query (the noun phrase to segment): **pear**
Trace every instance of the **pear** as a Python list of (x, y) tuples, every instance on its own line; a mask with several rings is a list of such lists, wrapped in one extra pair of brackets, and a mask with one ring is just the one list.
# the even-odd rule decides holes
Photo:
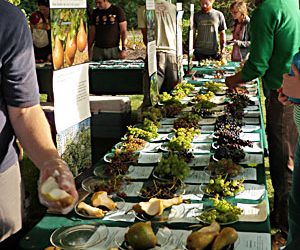
[(65, 54), (66, 63), (70, 66), (74, 63), (74, 60), (77, 47), (76, 40), (75, 36), (71, 38), (70, 34), (68, 34), (68, 38), (67, 38)]
[(54, 40), (54, 44), (53, 53), (52, 53), (54, 69), (57, 70), (63, 67), (64, 59), (64, 54), (63, 47), (61, 41), (57, 35)]
[(213, 243), (212, 248), (212, 250), (220, 250), (224, 248), (224, 247), (234, 243), (238, 238), (238, 234), (234, 228), (230, 227), (226, 227), (222, 229), (219, 235), (218, 235)]
[(112, 210), (116, 208), (116, 203), (109, 197), (108, 196), (106, 191), (99, 191), (95, 193), (94, 193), (91, 199), (92, 205), (95, 207), (103, 206), (109, 209), (110, 210)]
[(187, 239), (187, 249), (192, 250), (202, 250), (204, 249), (212, 243), (218, 234), (218, 232), (201, 232), (197, 231), (190, 234)]
[(83, 52), (87, 44), (87, 36), (85, 31), (84, 22), (83, 24), (83, 20), (81, 17), (80, 21), (79, 32), (78, 30), (77, 37), (77, 47), (80, 52)]
[(46, 181), (41, 184), (41, 188), (40, 190), (42, 195), (45, 199), (46, 200), (52, 202), (58, 202), (60, 203), (62, 207), (67, 207), (73, 203), (74, 202), (74, 198), (68, 193), (64, 190), (60, 189), (60, 188), (54, 177), (50, 176)]
[(157, 243), (157, 239), (153, 231), (151, 226), (151, 222), (147, 221), (149, 222), (139, 222), (132, 225), (129, 229), (125, 236), (126, 240), (131, 247), (135, 250), (144, 250), (148, 249), (153, 248), (155, 247)]

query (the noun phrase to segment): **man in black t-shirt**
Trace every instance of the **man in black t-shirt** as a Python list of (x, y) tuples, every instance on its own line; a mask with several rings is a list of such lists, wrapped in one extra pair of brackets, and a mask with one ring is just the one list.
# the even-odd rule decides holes
[[(90, 31), (89, 36), (89, 48), (91, 49), (94, 43), (92, 59), (94, 61), (116, 59), (124, 59), (126, 56), (127, 30), (127, 23), (125, 13), (122, 9), (116, 6), (111, 4), (108, 0), (95, 0), (96, 5), (96, 9), (92, 12), (92, 19)], [(122, 48), (120, 51), (119, 47), (120, 37), (121, 41)], [(91, 50), (90, 53), (91, 56)]]

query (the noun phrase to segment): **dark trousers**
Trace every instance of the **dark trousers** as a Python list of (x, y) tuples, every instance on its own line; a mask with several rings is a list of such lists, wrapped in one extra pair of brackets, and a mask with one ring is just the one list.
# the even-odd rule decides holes
[(202, 54), (197, 51), (194, 51), (195, 60), (198, 61), (205, 60), (203, 59), (208, 59), (221, 60), (222, 58), (222, 57), (220, 53), (217, 53), (212, 55), (208, 55)]
[(266, 126), (269, 149), (270, 172), (274, 191), (274, 218), (279, 228), (287, 233), (288, 229), (288, 196), (292, 181), (292, 173), (294, 165), (294, 152), (298, 136), (297, 130), (293, 118), (293, 106), (291, 105), (283, 106), (278, 100), (278, 94), (276, 90), (270, 90), (267, 102), (266, 111), (267, 128)]

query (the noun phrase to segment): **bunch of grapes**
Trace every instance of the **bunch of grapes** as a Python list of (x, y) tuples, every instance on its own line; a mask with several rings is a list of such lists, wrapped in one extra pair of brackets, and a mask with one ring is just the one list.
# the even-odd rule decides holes
[(230, 93), (229, 96), (230, 99), (232, 103), (233, 103), (240, 109), (242, 109), (246, 107), (250, 104), (253, 104), (252, 100), (251, 102), (248, 96), (243, 94), (234, 93)]
[(128, 151), (133, 152), (137, 151), (141, 149), (145, 146), (146, 142), (145, 140), (138, 138), (136, 138), (131, 135), (129, 135), (126, 142), (125, 140), (122, 144), (121, 150), (124, 151)]
[(174, 121), (174, 127), (175, 129), (182, 128), (187, 128), (198, 127), (199, 123), (199, 122), (201, 118), (199, 115), (191, 113), (192, 112), (184, 112), (183, 114)]
[(170, 153), (167, 157), (163, 157), (154, 170), (157, 175), (162, 178), (170, 179), (170, 177), (173, 179), (178, 179), (183, 180), (188, 176), (190, 169), (185, 160), (181, 158), (176, 154)]
[(220, 91), (221, 91), (221, 87), (225, 86), (223, 85), (225, 84), (214, 82), (206, 82), (203, 84), (203, 88), (204, 86), (207, 90), (208, 91), (212, 91), (210, 92), (216, 93)]
[(154, 122), (157, 122), (163, 118), (164, 116), (161, 109), (156, 107), (151, 107), (153, 106), (145, 108), (143, 112), (142, 113), (142, 118), (146, 118)]
[(213, 175), (219, 175), (231, 177), (234, 177), (238, 175), (242, 172), (242, 167), (234, 162), (233, 163), (232, 159), (224, 159), (224, 158), (216, 162), (215, 161), (211, 161), (209, 164), (208, 169), (209, 170), (211, 171)]
[(226, 129), (233, 130), (238, 129), (240, 130), (241, 125), (242, 127), (242, 121), (237, 119), (229, 113), (228, 112), (223, 115), (222, 115), (217, 118), (215, 128), (216, 130), (221, 129), (228, 128)]
[(225, 146), (221, 146), (215, 150), (214, 157), (219, 160), (223, 158), (227, 159), (231, 159), (236, 163), (240, 162), (241, 160), (245, 158), (245, 153), (243, 149), (239, 148), (232, 148)]
[(102, 191), (106, 191), (109, 194), (117, 193), (121, 188), (125, 182), (123, 176), (118, 175), (114, 175), (109, 179), (101, 180), (93, 185), (92, 190), (94, 192)]
[(174, 88), (174, 91), (173, 91), (176, 96), (178, 91), (180, 92), (182, 92), (186, 95), (185, 96), (190, 94), (191, 92), (195, 90), (195, 86), (192, 84), (190, 84), (186, 82), (180, 82), (182, 83), (178, 83)]
[(140, 138), (145, 140), (148, 141), (153, 138), (156, 138), (154, 134), (150, 132), (140, 128), (133, 128), (132, 126), (128, 126), (128, 134), (135, 138)]
[(142, 188), (140, 193), (142, 197), (148, 199), (148, 200), (152, 198), (167, 199), (173, 198), (179, 188), (183, 185), (181, 181), (179, 180), (166, 181), (156, 180), (152, 180), (150, 184), (148, 183)]
[(182, 99), (176, 96), (173, 96), (167, 93), (168, 92), (163, 92), (164, 93), (159, 96), (159, 98), (160, 102), (166, 104), (175, 104), (180, 103), (180, 99)]
[(203, 221), (210, 223), (214, 222), (215, 221), (219, 223), (228, 223), (233, 222), (238, 220), (240, 215), (242, 214), (243, 210), (236, 206), (223, 199), (219, 200), (218, 198), (214, 198), (212, 199), (214, 202), (213, 209), (204, 212), (199, 215), (199, 218)]
[(210, 179), (209, 183), (204, 187), (204, 191), (206, 194), (214, 196), (217, 195), (224, 197), (232, 197), (241, 192), (244, 191), (244, 186), (243, 184), (244, 180), (243, 178), (239, 180), (232, 180), (228, 179), (228, 176), (216, 175), (218, 176), (214, 179)]
[(216, 95), (213, 92), (209, 91), (207, 93), (203, 94), (198, 94), (194, 97), (194, 101), (200, 103), (204, 101), (209, 101)]
[(182, 128), (174, 129), (175, 135), (176, 136), (181, 136), (193, 139), (195, 135), (200, 135), (200, 130), (193, 127), (194, 128)]
[(163, 106), (164, 114), (165, 112), (166, 117), (174, 117), (178, 115), (186, 106), (187, 105), (182, 104), (179, 102), (171, 104), (165, 104), (167, 105)]

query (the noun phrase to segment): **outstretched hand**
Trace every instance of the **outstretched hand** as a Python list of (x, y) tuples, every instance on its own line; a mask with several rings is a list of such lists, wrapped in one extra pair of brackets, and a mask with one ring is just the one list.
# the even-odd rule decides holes
[(282, 93), (287, 96), (290, 97), (296, 98), (300, 98), (300, 74), (297, 68), (293, 63), (291, 68), (294, 74), (294, 76), (290, 76), (289, 74), (284, 74), (283, 76)]
[[(59, 213), (66, 214), (70, 212), (73, 208), (78, 199), (78, 194), (75, 185), (73, 176), (67, 165), (63, 160), (59, 159), (53, 159), (44, 163), (42, 167), (40, 172), (39, 185), (38, 189), (40, 202), (44, 205), (48, 207), (48, 211), (54, 213)], [(64, 195), (68, 197), (61, 199), (57, 199), (57, 197), (52, 197), (52, 195), (45, 195), (42, 191), (42, 185), (47, 181), (49, 177), (53, 177), (58, 185), (58, 188), (63, 191)]]

